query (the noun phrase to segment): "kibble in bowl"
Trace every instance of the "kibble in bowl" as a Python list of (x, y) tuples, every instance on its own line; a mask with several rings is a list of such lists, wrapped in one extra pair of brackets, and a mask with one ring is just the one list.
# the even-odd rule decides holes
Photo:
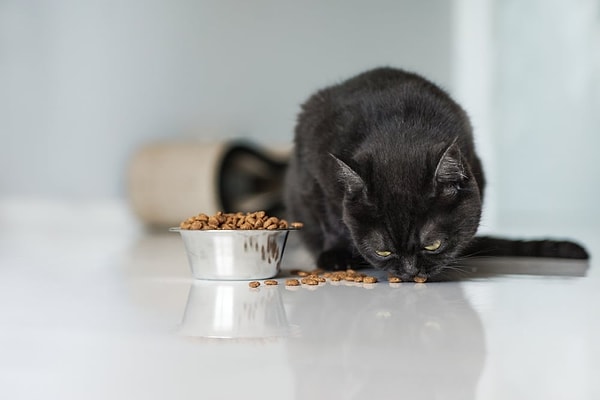
[(182, 221), (178, 228), (171, 228), (170, 231), (180, 233), (183, 240), (189, 264), (195, 279), (229, 280), (255, 280), (272, 278), (280, 271), (282, 259), (289, 231), (301, 229), (296, 222), (294, 228), (285, 220), (269, 216), (263, 211), (251, 213), (224, 213), (220, 212), (211, 216), (200, 214)]

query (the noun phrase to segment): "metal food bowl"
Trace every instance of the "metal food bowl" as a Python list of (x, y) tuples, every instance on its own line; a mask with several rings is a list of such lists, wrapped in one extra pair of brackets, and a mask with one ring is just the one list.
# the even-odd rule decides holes
[(170, 232), (179, 232), (184, 242), (188, 260), (194, 278), (199, 279), (222, 280), (247, 280), (266, 279), (276, 276), (280, 270), (283, 255), (288, 235), (291, 229), (263, 230), (189, 230), (171, 227)]

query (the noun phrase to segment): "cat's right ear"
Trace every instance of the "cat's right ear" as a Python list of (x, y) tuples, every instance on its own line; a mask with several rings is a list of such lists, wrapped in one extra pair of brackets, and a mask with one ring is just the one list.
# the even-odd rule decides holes
[(342, 182), (345, 188), (345, 192), (350, 195), (355, 195), (366, 192), (366, 186), (362, 178), (349, 166), (344, 162), (331, 153), (329, 154), (335, 161), (337, 165), (337, 169), (336, 173), (339, 181)]
[(439, 161), (435, 171), (435, 181), (442, 184), (452, 183), (457, 184), (467, 178), (466, 171), (462, 161), (461, 153), (456, 138), (451, 145), (446, 149)]

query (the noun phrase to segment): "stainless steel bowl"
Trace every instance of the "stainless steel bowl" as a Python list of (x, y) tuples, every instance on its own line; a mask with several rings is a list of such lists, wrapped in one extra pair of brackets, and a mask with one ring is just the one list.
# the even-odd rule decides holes
[(273, 277), (280, 271), (281, 263), (287, 239), (290, 229), (280, 230), (187, 230), (171, 227), (170, 232), (179, 232), (184, 242), (188, 259), (193, 276), (197, 279), (228, 280), (242, 280), (265, 279)]

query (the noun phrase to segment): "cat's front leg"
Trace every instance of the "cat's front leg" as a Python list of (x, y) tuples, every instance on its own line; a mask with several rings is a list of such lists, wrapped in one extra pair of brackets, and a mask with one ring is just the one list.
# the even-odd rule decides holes
[(355, 255), (357, 253), (352, 250), (350, 235), (346, 226), (342, 221), (342, 211), (334, 200), (321, 203), (323, 213), (320, 222), (320, 228), (322, 240), (320, 251), (317, 254), (316, 263), (318, 268), (329, 270), (344, 270), (348, 268), (354, 267), (361, 262)]

